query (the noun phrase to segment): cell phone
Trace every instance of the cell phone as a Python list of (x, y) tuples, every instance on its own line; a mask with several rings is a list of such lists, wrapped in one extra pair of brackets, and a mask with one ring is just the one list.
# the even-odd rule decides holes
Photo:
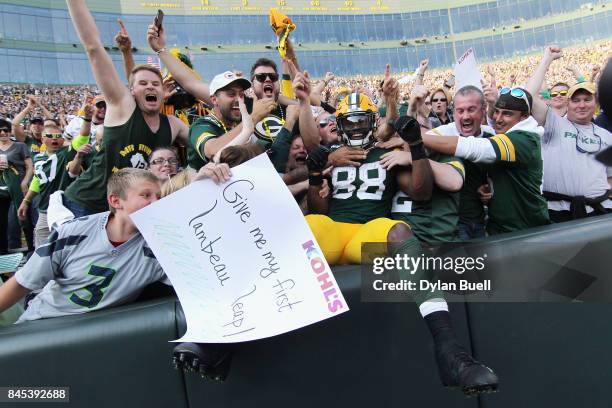
[(157, 28), (160, 29), (162, 28), (162, 24), (164, 16), (164, 12), (160, 9), (158, 9), (158, 12), (155, 18), (154, 23)]

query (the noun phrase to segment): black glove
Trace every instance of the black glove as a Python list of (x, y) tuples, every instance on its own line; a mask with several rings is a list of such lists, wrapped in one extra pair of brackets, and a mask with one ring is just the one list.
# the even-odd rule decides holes
[(308, 154), (306, 162), (309, 174), (309, 181), (310, 185), (317, 186), (321, 185), (323, 181), (322, 173), (327, 163), (330, 150), (326, 147), (322, 145)]
[(423, 144), (420, 125), (416, 119), (406, 116), (401, 116), (391, 124), (403, 140), (409, 144), (411, 155), (413, 161), (419, 160), (427, 158), (427, 154)]
[(420, 125), (417, 120), (411, 117), (406, 116), (402, 116), (393, 121), (392, 125), (395, 130), (400, 136), (404, 141), (411, 145), (422, 142)]

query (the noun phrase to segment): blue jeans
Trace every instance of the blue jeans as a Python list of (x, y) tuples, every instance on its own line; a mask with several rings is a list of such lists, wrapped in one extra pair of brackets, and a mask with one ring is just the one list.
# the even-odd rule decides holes
[(38, 218), (38, 196), (33, 199), (33, 200), (26, 213), (27, 221), (24, 227), (17, 217), (17, 210), (13, 202), (10, 204), (8, 218), (8, 226), (7, 230), (8, 234), (8, 248), (13, 249), (17, 249), (22, 247), (21, 234), (22, 228), (25, 236), (28, 250), (34, 250), (34, 245), (33, 241), (34, 227)]
[(95, 213), (77, 203), (71, 200), (64, 195), (62, 195), (63, 205), (69, 210), (73, 213), (75, 218), (79, 218), (85, 216), (94, 214)]
[(486, 236), (485, 232), (484, 223), (469, 223), (460, 221), (458, 225), (458, 236), (461, 241), (468, 241), (472, 239), (483, 238)]

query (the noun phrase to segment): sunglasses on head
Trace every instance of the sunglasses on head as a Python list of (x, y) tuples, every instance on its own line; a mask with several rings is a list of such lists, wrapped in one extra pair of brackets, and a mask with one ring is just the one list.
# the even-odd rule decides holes
[(273, 82), (276, 82), (278, 79), (279, 78), (277, 74), (275, 73), (257, 73), (259, 74), (255, 74), (254, 77), (258, 82), (262, 82), (262, 83), (266, 81), (266, 78), (271, 78), (269, 79)]
[(431, 100), (432, 103), (441, 102), (447, 102), (447, 99), (445, 98), (435, 98)]
[(561, 96), (565, 96), (569, 93), (568, 92), (567, 90), (562, 90), (564, 91), (552, 92), (551, 91), (550, 96), (553, 97)]
[(524, 90), (520, 88), (513, 88), (505, 87), (500, 90), (500, 95), (502, 95), (510, 93), (510, 95), (514, 97), (514, 98), (521, 99), (526, 102), (528, 110), (528, 112), (531, 112), (531, 107), (527, 96)]
[(319, 126), (322, 128), (326, 127), (328, 124), (332, 123), (336, 123), (336, 117), (334, 116), (329, 116), (328, 118), (324, 119), (319, 122)]
[(48, 138), (59, 139), (63, 137), (62, 133), (44, 133), (43, 136)]

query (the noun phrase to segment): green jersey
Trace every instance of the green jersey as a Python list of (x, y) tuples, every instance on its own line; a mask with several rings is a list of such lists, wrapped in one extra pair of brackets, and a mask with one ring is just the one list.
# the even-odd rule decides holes
[[(452, 242), (457, 240), (460, 196), (459, 192), (452, 193), (439, 188), (434, 184), (431, 199), (427, 201), (411, 201), (403, 192), (399, 192), (394, 199), (391, 218), (408, 223), (417, 239), (425, 244), (433, 245), (445, 242)], [(440, 163), (449, 163), (465, 180), (465, 169), (460, 158), (434, 153), (429, 155), (430, 159)]]
[(65, 191), (67, 198), (95, 213), (102, 212), (108, 209), (106, 194), (106, 184), (111, 174), (122, 168), (131, 167), (144, 169), (148, 168), (148, 159), (153, 150), (159, 147), (169, 147), (173, 141), (169, 121), (166, 115), (159, 114), (160, 126), (156, 133), (152, 132), (139, 108), (135, 107), (134, 111), (126, 123), (118, 126), (104, 127), (104, 135), (101, 148), (94, 153), (90, 167), (75, 180)]
[(46, 213), (48, 207), (50, 194), (58, 190), (65, 190), (75, 179), (69, 176), (67, 168), (69, 162), (73, 160), (76, 155), (77, 150), (84, 144), (89, 143), (89, 136), (79, 136), (74, 138), (70, 146), (61, 149), (52, 155), (47, 152), (40, 153), (34, 157), (34, 176), (30, 185), (30, 190), (37, 192), (40, 198), (38, 208), (40, 212)]
[(516, 130), (503, 134), (499, 134), (489, 139), (495, 152), (497, 161), (487, 166), (488, 174), (492, 181), (493, 196), (489, 204), (489, 218), (486, 231), (490, 234), (495, 234), (521, 230), (550, 223), (548, 215), (547, 203), (541, 193), (543, 170), (543, 163), (541, 155), (540, 138), (536, 133), (520, 130)]
[(210, 159), (205, 156), (205, 144), (210, 140), (224, 135), (228, 130), (222, 122), (215, 116), (211, 114), (197, 119), (190, 127), (189, 138), (189, 143), (187, 157), (188, 165), (197, 171), (207, 163)]
[(332, 171), (331, 190), (331, 198), (329, 206), (329, 217), (336, 221), (348, 223), (358, 223), (362, 224), (377, 218), (389, 217), (392, 200), (397, 190), (397, 184), (395, 168), (390, 171), (385, 170), (379, 163), (381, 156), (390, 150), (375, 147), (369, 151), (368, 155), (360, 167), (347, 166), (341, 167), (335, 167)]

